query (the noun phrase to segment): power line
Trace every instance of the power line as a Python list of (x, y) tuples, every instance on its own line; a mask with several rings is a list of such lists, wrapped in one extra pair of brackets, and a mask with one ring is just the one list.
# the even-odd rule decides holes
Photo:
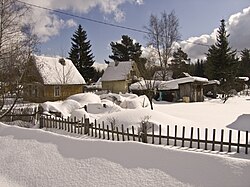
[[(148, 32), (144, 30), (134, 28), (120, 25), (116, 24), (109, 23), (102, 21), (94, 19), (88, 18), (86, 17), (73, 14), (54, 9), (41, 6), (29, 3), (18, 0), (16, 0), (17, 2), (33, 7), (57, 13), (65, 15), (76, 18), (80, 19), (85, 20), (96, 23), (113, 27), (124, 29), (128, 30), (145, 34), (153, 34), (149, 32)], [(208, 47), (210, 47), (210, 45), (206, 44), (199, 43), (195, 42), (191, 42), (186, 40), (178, 39), (178, 41), (185, 41), (185, 42), (197, 45)]]

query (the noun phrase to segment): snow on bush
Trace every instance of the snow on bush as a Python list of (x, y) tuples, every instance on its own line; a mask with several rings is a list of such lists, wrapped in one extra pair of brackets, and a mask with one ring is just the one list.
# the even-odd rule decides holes
[[(156, 125), (154, 129), (156, 134), (158, 133), (159, 128), (158, 128), (161, 123), (162, 127), (162, 132), (166, 132), (166, 129), (167, 125), (173, 125), (177, 124), (181, 126), (182, 125), (193, 125), (192, 121), (186, 120), (180, 119), (182, 118), (177, 118), (161, 112), (155, 110), (151, 110), (147, 108), (140, 108), (142, 109), (130, 110), (123, 110), (119, 112), (112, 113), (104, 115), (98, 119), (98, 123), (102, 123), (102, 120), (106, 125), (111, 125), (111, 121), (113, 124), (115, 121), (115, 126), (119, 127), (119, 129), (123, 123), (125, 129), (129, 128), (130, 131), (134, 125), (136, 131), (134, 132), (137, 132), (137, 128), (141, 127), (141, 123), (147, 121), (147, 123), (152, 125), (152, 124)], [(151, 132), (151, 128), (147, 128), (150, 130), (147, 132)]]
[(71, 99), (67, 99), (69, 100), (62, 101), (48, 102), (50, 101), (41, 104), (42, 107), (45, 113), (50, 112), (58, 112), (62, 114), (62, 117), (68, 117), (73, 110), (80, 108), (80, 104), (76, 101)]
[(103, 94), (99, 97), (103, 100), (104, 99), (109, 100), (118, 105), (120, 105), (120, 103), (124, 101), (124, 97), (119, 94), (111, 93), (107, 93), (109, 94)]
[(80, 108), (80, 103), (77, 102), (77, 101), (70, 99), (68, 99), (64, 101), (61, 106), (62, 106), (64, 113), (69, 114), (76, 109)]
[(88, 104), (87, 108), (87, 112), (93, 114), (102, 114), (114, 112), (120, 111), (122, 110), (121, 107), (110, 101), (108, 103), (104, 102), (100, 103), (94, 103)]
[(126, 93), (124, 94), (120, 94), (121, 96), (126, 98), (133, 99), (138, 97), (138, 95), (130, 93)]
[(129, 109), (144, 108), (150, 106), (149, 100), (148, 99), (145, 95), (141, 96), (138, 97), (136, 94), (129, 94), (131, 93), (121, 94), (110, 93), (108, 94), (104, 94), (100, 96), (102, 100), (107, 100), (111, 101), (116, 104), (122, 107), (123, 108)]
[(126, 98), (120, 105), (122, 108), (131, 109), (145, 108), (150, 107), (150, 103), (148, 98), (146, 97), (148, 96), (143, 95), (142, 96), (129, 98)]
[(72, 119), (76, 118), (77, 121), (82, 120), (82, 118), (89, 118), (90, 117), (88, 113), (86, 112), (84, 108), (80, 108), (82, 109), (77, 109), (72, 112), (70, 118)]
[(69, 97), (66, 99), (71, 99), (77, 101), (81, 106), (82, 107), (83, 107), (88, 104), (91, 103), (101, 103), (101, 100), (99, 96), (93, 93), (79, 93), (81, 94), (76, 94)]
[(53, 102), (48, 101), (43, 103), (42, 102), (41, 107), (42, 107), (44, 112), (57, 112), (61, 111), (61, 106), (63, 101), (59, 101)]

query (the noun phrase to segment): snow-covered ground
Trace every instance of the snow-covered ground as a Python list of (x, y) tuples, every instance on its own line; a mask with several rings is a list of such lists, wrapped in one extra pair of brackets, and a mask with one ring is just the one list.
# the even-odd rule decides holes
[(136, 142), (114, 142), (102, 140), (84, 139), (79, 139), (56, 134), (42, 130), (36, 129), (28, 129), (0, 124), (0, 186), (9, 187), (18, 187), (23, 186), (27, 187), (42, 186), (84, 186), (88, 187), (95, 186), (178, 186), (249, 186), (250, 182), (249, 174), (250, 172), (250, 159), (235, 158), (231, 155), (210, 154), (160, 146), (148, 145)]
[[(28, 129), (0, 124), (0, 186), (250, 186), (250, 155), (231, 153), (222, 153), (161, 145), (161, 146), (145, 144), (137, 142), (113, 142), (105, 140), (92, 139), (83, 135), (77, 138), (73, 137), (62, 131), (49, 132), (44, 129)], [(137, 126), (144, 120), (154, 123), (156, 127), (161, 123), (164, 133), (167, 124), (173, 132), (174, 125), (178, 125), (178, 129), (185, 125), (187, 136), (189, 127), (200, 128), (202, 133), (205, 128), (211, 129), (226, 129), (225, 138), (229, 129), (250, 131), (250, 97), (237, 97), (231, 98), (224, 104), (219, 99), (207, 100), (202, 103), (177, 103), (155, 102), (153, 111), (150, 110), (149, 103), (146, 97), (129, 94), (109, 94), (98, 96), (90, 93), (73, 96), (64, 101), (56, 102), (47, 102), (43, 104), (46, 113), (50, 111), (60, 111), (63, 117), (89, 117), (92, 122), (95, 118), (100, 122), (110, 123), (114, 121), (118, 124), (122, 124), (126, 127)], [(237, 131), (233, 131), (233, 139), (235, 140)], [(87, 113), (83, 107), (87, 105)], [(158, 129), (155, 128), (157, 134)]]

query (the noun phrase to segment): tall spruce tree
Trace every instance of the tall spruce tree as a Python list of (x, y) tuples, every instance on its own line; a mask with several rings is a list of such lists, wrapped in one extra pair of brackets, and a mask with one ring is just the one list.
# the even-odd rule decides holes
[(242, 50), (240, 56), (241, 57), (239, 70), (238, 75), (239, 76), (246, 76), (250, 77), (250, 49), (246, 49), (246, 48)]
[(180, 48), (178, 48), (173, 54), (173, 59), (171, 60), (171, 64), (169, 64), (169, 68), (173, 71), (173, 78), (178, 78), (182, 72), (186, 72), (189, 73), (189, 65), (190, 59), (188, 57), (187, 53), (186, 53)]
[(111, 42), (110, 44), (112, 51), (113, 54), (109, 56), (109, 58), (115, 61), (127, 61), (131, 60), (138, 61), (142, 53), (141, 46), (140, 44), (136, 42), (135, 44), (133, 41), (133, 39), (126, 35), (122, 35), (122, 37), (121, 42)]
[(80, 73), (84, 78), (87, 83), (89, 83), (94, 76), (95, 72), (95, 70), (92, 66), (94, 62), (94, 57), (92, 52), (91, 54), (91, 47), (90, 40), (87, 40), (87, 34), (85, 30), (83, 29), (81, 25), (79, 25), (78, 28), (73, 35), (71, 44), (72, 46), (69, 53), (69, 58), (74, 64)]
[(207, 55), (207, 59), (206, 74), (207, 75), (209, 79), (216, 79), (220, 81), (220, 86), (221, 94), (222, 92), (225, 96), (225, 102), (230, 95), (230, 91), (235, 88), (235, 83), (236, 85), (235, 78), (237, 71), (238, 60), (236, 57), (236, 50), (232, 50), (232, 49), (229, 45), (228, 39), (229, 35), (226, 30), (225, 25), (225, 20), (221, 20), (221, 24), (218, 31), (217, 38), (217, 42), (209, 48)]
[(204, 61), (199, 59), (198, 59), (196, 63), (194, 65), (194, 75), (197, 76), (201, 77), (205, 77), (204, 71), (205, 73), (204, 65)]
[[(136, 64), (141, 75), (142, 77), (145, 73), (146, 70), (145, 67), (146, 60), (141, 57), (142, 53), (141, 44), (137, 43), (139, 42), (134, 42), (132, 38), (131, 38), (127, 35), (122, 35), (122, 37), (121, 42), (111, 42), (110, 44), (112, 52), (112, 55), (109, 55), (109, 58), (115, 61), (126, 61), (133, 60)], [(109, 61), (105, 61), (105, 63), (109, 64)]]

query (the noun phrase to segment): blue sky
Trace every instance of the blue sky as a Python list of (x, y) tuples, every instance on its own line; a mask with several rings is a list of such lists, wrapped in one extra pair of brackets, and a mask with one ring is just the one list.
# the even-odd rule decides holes
[[(26, 2), (57, 10), (59, 10), (89, 18), (129, 27), (140, 29), (147, 25), (151, 14), (159, 14), (164, 11), (170, 13), (173, 9), (179, 19), (181, 38), (185, 41), (179, 44), (193, 59), (202, 57), (207, 49), (200, 49), (205, 47), (191, 45), (185, 42), (186, 39), (190, 42), (213, 43), (215, 38), (214, 31), (220, 24), (220, 19), (225, 19), (228, 23), (228, 30), (232, 32), (232, 37), (241, 36), (243, 39), (232, 40), (232, 48), (248, 48), (247, 44), (241, 45), (238, 40), (243, 42), (247, 40), (250, 41), (250, 34), (246, 34), (250, 29), (250, 25), (246, 31), (246, 25), (250, 19), (250, 9), (243, 12), (243, 9), (250, 7), (250, 0), (91, 0), (76, 0), (71, 2), (66, 0), (39, 0), (35, 1), (29, 0), (24, 0)], [(96, 62), (103, 63), (104, 59), (108, 60), (108, 55), (112, 54), (109, 45), (111, 41), (118, 41), (123, 34), (128, 35), (146, 47), (147, 42), (143, 34), (126, 30), (103, 25), (76, 18), (41, 10), (34, 8), (33, 15), (34, 22), (38, 25), (35, 31), (40, 37), (42, 42), (40, 46), (41, 54), (50, 55), (62, 55), (67, 57), (70, 47), (71, 38), (78, 25), (81, 24), (86, 31), (92, 46), (92, 51), (95, 57)], [(48, 31), (48, 24), (50, 26)], [(230, 16), (232, 17), (229, 21)]]

